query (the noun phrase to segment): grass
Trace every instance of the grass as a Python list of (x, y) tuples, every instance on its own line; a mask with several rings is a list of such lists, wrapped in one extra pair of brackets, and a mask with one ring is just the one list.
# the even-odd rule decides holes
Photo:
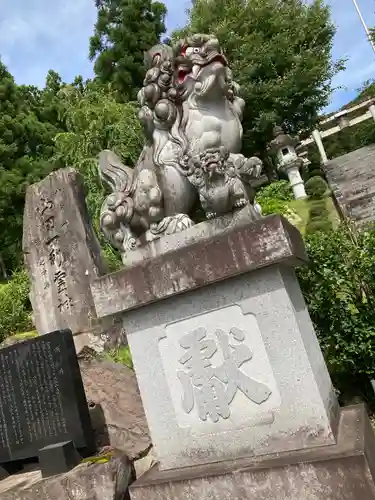
[(35, 330), (31, 331), (29, 331), (20, 333), (16, 333), (12, 335), (12, 339), (13, 338), (17, 340), (26, 340), (38, 337), (39, 335), (37, 331)]
[(107, 452), (106, 454), (93, 456), (82, 459), (81, 463), (90, 463), (90, 464), (94, 463), (98, 464), (102, 463), (106, 463), (110, 461), (114, 455), (114, 452)]
[(110, 361), (124, 365), (133, 370), (133, 364), (131, 355), (130, 350), (128, 346), (125, 347), (121, 347), (117, 349), (113, 349), (105, 352), (101, 354), (101, 357)]

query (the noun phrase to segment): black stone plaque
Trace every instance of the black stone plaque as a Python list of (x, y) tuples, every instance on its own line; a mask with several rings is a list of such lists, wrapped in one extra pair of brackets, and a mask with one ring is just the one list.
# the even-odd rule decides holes
[(38, 456), (39, 449), (54, 444), (72, 440), (76, 448), (94, 452), (94, 435), (71, 330), (63, 330), (50, 333), (0, 350), (0, 463), (9, 462)]

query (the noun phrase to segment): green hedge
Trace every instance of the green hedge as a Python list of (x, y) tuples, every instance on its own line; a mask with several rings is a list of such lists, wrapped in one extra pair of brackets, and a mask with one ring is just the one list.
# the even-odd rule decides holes
[(306, 194), (312, 199), (322, 199), (328, 188), (328, 186), (323, 178), (319, 176), (313, 176), (315, 177), (311, 177), (305, 184), (305, 186)]
[(306, 226), (305, 231), (305, 235), (309, 235), (318, 232), (324, 231), (328, 231), (332, 230), (332, 221), (330, 220), (329, 213), (327, 207), (327, 198), (321, 199), (312, 199), (309, 204), (310, 208), (309, 213), (309, 217)]
[(256, 200), (261, 206), (263, 215), (268, 215), (274, 213), (284, 214), (288, 209), (288, 203), (294, 200), (293, 193), (289, 182), (284, 180), (279, 180), (259, 189), (256, 194)]
[(306, 236), (305, 240), (308, 253), (311, 262), (309, 266), (301, 267), (298, 271), (298, 277), (330, 371), (336, 385), (343, 391), (357, 393), (361, 385), (363, 390), (369, 379), (375, 378), (375, 229), (361, 231), (354, 239), (348, 228), (341, 226), (338, 230), (327, 232), (317, 232)]

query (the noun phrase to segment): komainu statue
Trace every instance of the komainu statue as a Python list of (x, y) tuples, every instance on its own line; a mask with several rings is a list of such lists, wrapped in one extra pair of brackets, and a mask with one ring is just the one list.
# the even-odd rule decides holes
[(141, 244), (188, 228), (194, 224), (191, 218), (198, 201), (208, 219), (239, 209), (249, 203), (249, 215), (255, 220), (261, 216), (254, 208), (254, 193), (250, 182), (260, 175), (262, 164), (257, 157), (247, 158), (240, 153), (243, 133), (241, 122), (245, 104), (239, 95), (239, 86), (233, 81), (231, 71), (217, 39), (207, 35), (194, 35), (178, 42), (173, 48), (162, 44), (154, 46), (145, 56), (147, 71), (143, 87), (137, 96), (141, 106), (139, 117), (146, 135), (146, 143), (134, 169), (124, 166), (113, 152), (106, 150), (100, 154), (99, 168), (101, 177), (112, 191), (103, 204), (101, 212), (101, 228), (113, 246), (122, 252), (124, 262), (127, 253)]

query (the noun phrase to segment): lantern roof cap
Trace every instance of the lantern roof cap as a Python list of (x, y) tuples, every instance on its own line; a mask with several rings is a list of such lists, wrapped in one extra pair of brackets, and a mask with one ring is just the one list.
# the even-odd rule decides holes
[(288, 146), (296, 147), (300, 142), (298, 138), (294, 138), (284, 132), (283, 128), (280, 126), (275, 126), (273, 130), (274, 139), (269, 143), (268, 150), (269, 152), (274, 153), (283, 147)]

